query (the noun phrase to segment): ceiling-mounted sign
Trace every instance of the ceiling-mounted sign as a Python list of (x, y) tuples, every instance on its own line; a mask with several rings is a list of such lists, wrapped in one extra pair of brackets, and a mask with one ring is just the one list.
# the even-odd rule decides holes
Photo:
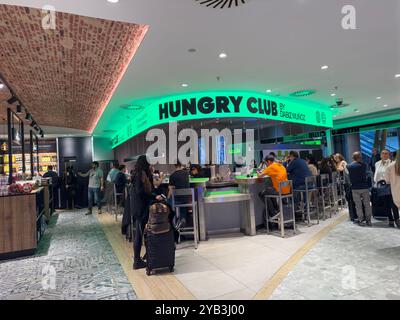
[(147, 100), (138, 102), (146, 107), (143, 110), (137, 113), (131, 121), (114, 136), (112, 144), (114, 148), (124, 142), (138, 134), (154, 126), (175, 121), (181, 121), (216, 118), (253, 118), (297, 123), (331, 128), (333, 126), (332, 113), (328, 106), (322, 104), (300, 99), (278, 97), (262, 94), (249, 92), (227, 91), (220, 92), (205, 92), (179, 95)]

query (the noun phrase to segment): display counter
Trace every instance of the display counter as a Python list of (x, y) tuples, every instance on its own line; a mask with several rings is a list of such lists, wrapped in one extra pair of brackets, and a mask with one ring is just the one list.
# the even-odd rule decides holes
[(0, 196), (0, 260), (10, 259), (34, 254), (41, 236), (43, 235), (45, 226), (44, 217), (45, 210), (44, 205), (44, 188), (42, 187), (28, 194), (10, 195), (6, 195)]

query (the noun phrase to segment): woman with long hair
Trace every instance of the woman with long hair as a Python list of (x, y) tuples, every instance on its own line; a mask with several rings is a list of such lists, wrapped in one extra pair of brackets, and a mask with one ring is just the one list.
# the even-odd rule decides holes
[(313, 155), (309, 154), (305, 157), (305, 159), (311, 172), (313, 176), (318, 176), (318, 165)]
[[(398, 150), (396, 154), (396, 156), (395, 161), (391, 163), (387, 169), (385, 174), (385, 178), (386, 182), (390, 184), (391, 188), (391, 191), (394, 203), (400, 210), (400, 150)], [(399, 217), (398, 214), (395, 218), (395, 222), (397, 227), (400, 228), (400, 224)]]
[(329, 180), (331, 184), (332, 182), (332, 166), (331, 168), (329, 161), (331, 160), (328, 158), (323, 158), (321, 161), (319, 168), (319, 172), (321, 175), (326, 174), (330, 175), (329, 176)]
[(346, 171), (347, 163), (344, 158), (340, 153), (336, 153), (334, 156), (334, 160), (336, 164), (336, 171), (341, 172), (342, 172)]
[(145, 268), (146, 264), (141, 257), (141, 248), (142, 246), (144, 229), (149, 217), (149, 209), (151, 202), (156, 199), (161, 200), (161, 196), (156, 196), (153, 192), (154, 187), (153, 184), (152, 173), (146, 155), (141, 155), (136, 162), (135, 169), (132, 179), (132, 188), (131, 199), (132, 203), (131, 207), (136, 221), (136, 229), (134, 243), (134, 261), (133, 268), (138, 269)]

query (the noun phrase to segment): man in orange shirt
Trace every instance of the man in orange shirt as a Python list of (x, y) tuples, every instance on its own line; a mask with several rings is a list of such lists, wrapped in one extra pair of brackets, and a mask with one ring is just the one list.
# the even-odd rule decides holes
[[(262, 177), (269, 176), (271, 179), (273, 187), (268, 185), (265, 190), (259, 195), (264, 203), (265, 200), (265, 195), (279, 195), (279, 183), (288, 180), (286, 169), (283, 165), (275, 161), (275, 158), (272, 156), (267, 156), (265, 160), (267, 166), (259, 176)], [(276, 216), (279, 212), (279, 207), (275, 199), (267, 198), (267, 208), (268, 212), (271, 217)], [(282, 188), (283, 195), (290, 192), (289, 186)]]

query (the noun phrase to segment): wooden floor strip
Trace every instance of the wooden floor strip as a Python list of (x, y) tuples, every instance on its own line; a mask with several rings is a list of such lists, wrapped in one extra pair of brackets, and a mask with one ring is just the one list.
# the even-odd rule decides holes
[(123, 269), (135, 292), (139, 299), (148, 300), (194, 300), (195, 298), (173, 274), (165, 274), (149, 276), (146, 275), (145, 270), (133, 270), (132, 265), (133, 261), (132, 259), (133, 253), (132, 244), (125, 240), (124, 236), (121, 233), (121, 217), (117, 223), (115, 220), (115, 216), (106, 213), (101, 215), (96, 215)]
[(265, 300), (269, 299), (272, 294), (275, 290), (286, 277), (294, 268), (303, 257), (324, 237), (339, 224), (348, 219), (348, 214), (343, 212), (327, 226), (310, 239), (281, 267), (267, 283), (256, 295), (253, 299), (258, 300)]

